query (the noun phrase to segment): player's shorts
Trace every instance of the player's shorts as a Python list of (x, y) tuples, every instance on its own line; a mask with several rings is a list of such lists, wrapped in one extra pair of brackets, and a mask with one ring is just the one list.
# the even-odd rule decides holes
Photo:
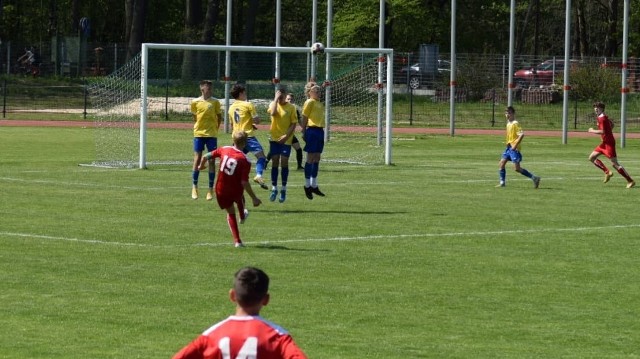
[(205, 145), (207, 149), (209, 153), (217, 148), (217, 138), (213, 137), (194, 137), (193, 142), (193, 148), (194, 152), (200, 152), (204, 151), (205, 147)]
[(273, 156), (279, 155), (280, 156), (290, 158), (291, 148), (293, 146), (285, 144), (281, 144), (275, 141), (269, 141), (270, 149), (269, 148), (269, 153)]
[(304, 134), (304, 138), (305, 142), (304, 151), (308, 153), (322, 153), (324, 146), (324, 129), (320, 127), (307, 127)]
[(608, 158), (616, 158), (617, 156), (616, 152), (615, 145), (608, 144), (606, 143), (601, 143), (601, 144), (597, 146), (594, 150), (594, 152), (596, 152), (600, 153), (604, 155)]
[[(216, 199), (218, 204), (221, 209), (225, 209), (231, 207), (235, 204), (237, 204), (238, 208), (241, 212), (244, 208), (244, 195), (234, 196), (228, 194), (216, 192)], [(242, 206), (242, 209), (239, 208)]]
[(513, 162), (514, 163), (520, 163), (522, 160), (522, 154), (518, 151), (514, 149), (513, 150), (509, 144), (505, 150), (502, 155), (502, 159)]
[(260, 152), (264, 152), (263, 148), (260, 143), (256, 137), (248, 137), (247, 139), (247, 143), (243, 151), (245, 154), (250, 153), (254, 154), (254, 155)]

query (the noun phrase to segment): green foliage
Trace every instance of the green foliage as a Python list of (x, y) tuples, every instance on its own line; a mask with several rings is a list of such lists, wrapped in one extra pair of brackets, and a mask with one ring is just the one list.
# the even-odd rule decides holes
[(620, 87), (621, 87), (619, 70), (603, 67), (596, 64), (588, 64), (590, 65), (576, 66), (571, 72), (570, 77), (572, 85), (572, 92), (578, 99), (588, 101), (598, 100), (608, 102), (618, 101), (620, 96)]
[[(0, 150), (0, 214), (0, 292), (2, 296), (0, 340), (0, 358), (168, 358), (205, 329), (234, 311), (227, 297), (233, 271), (246, 264), (261, 267), (271, 276), (271, 301), (261, 314), (288, 329), (310, 358), (586, 358), (633, 358), (640, 343), (640, 309), (638, 220), (631, 215), (637, 208), (636, 189), (627, 190), (617, 173), (608, 184), (602, 184), (602, 173), (585, 159), (599, 138), (572, 138), (566, 146), (557, 137), (547, 138), (528, 135), (523, 143), (524, 167), (542, 177), (541, 189), (533, 190), (531, 181), (507, 168), (507, 188), (494, 188), (503, 136), (458, 136), (394, 135), (394, 166), (366, 166), (326, 161), (323, 156), (319, 179), (327, 198), (304, 199), (301, 172), (291, 172), (288, 201), (282, 204), (265, 201), (239, 229), (248, 246), (240, 251), (233, 248), (224, 213), (212, 202), (190, 200), (190, 166), (157, 167), (146, 170), (115, 170), (77, 166), (92, 161), (94, 142), (92, 129), (28, 128), (4, 127)], [(191, 131), (157, 130), (149, 145), (190, 156)], [(346, 156), (364, 145), (356, 135), (337, 132), (325, 148), (328, 156)], [(632, 175), (639, 176), (640, 143), (632, 141), (617, 153)], [(37, 138), (41, 147), (56, 150), (39, 152), (24, 138)], [(257, 189), (264, 200), (268, 192)]]

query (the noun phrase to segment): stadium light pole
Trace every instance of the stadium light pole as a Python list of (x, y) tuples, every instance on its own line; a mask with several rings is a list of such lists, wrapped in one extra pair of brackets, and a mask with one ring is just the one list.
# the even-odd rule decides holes
[(629, 93), (629, 89), (627, 81), (628, 71), (628, 38), (629, 4), (630, 0), (624, 0), (623, 29), (623, 49), (621, 70), (622, 74), (621, 83), (621, 115), (620, 144), (623, 149), (626, 144), (626, 106), (627, 94)]
[(515, 88), (515, 84), (513, 83), (514, 69), (514, 53), (515, 31), (515, 16), (516, 8), (515, 0), (511, 0), (510, 9), (510, 19), (509, 42), (509, 62), (508, 67), (509, 71), (508, 78), (508, 89), (507, 93), (508, 97), (508, 106), (513, 106), (513, 92)]
[(451, 55), (450, 88), (450, 136), (454, 136), (455, 132), (455, 105), (456, 83), (456, 42), (455, 44), (456, 36), (456, 0), (451, 0), (451, 31), (450, 43), (451, 41), (450, 49)]
[[(225, 52), (225, 73), (224, 77), (225, 85), (225, 102), (224, 100), (225, 107), (225, 111), (229, 110), (230, 102), (228, 95), (230, 91), (230, 82), (231, 60), (231, 51), (227, 50)], [(226, 45), (229, 46), (231, 45), (232, 17), (232, 0), (227, 0), (227, 6), (226, 29)], [(226, 134), (230, 132), (230, 126), (228, 116), (223, 115), (224, 129)]]
[[(281, 44), (281, 0), (276, 0), (276, 18), (275, 41), (275, 46), (280, 48)], [(275, 57), (275, 67), (273, 83), (274, 87), (278, 86), (280, 80), (281, 66), (281, 52), (276, 52)]]
[[(381, 86), (383, 82), (383, 69), (384, 71), (383, 62), (384, 57), (381, 52), (378, 56), (378, 85), (377, 89), (378, 93), (377, 124), (377, 143), (379, 147), (382, 143), (382, 99), (384, 90)], [(379, 48), (384, 48), (385, 38), (385, 21), (384, 23), (385, 15), (385, 0), (379, 0)], [(387, 85), (387, 91), (393, 91), (393, 83), (391, 86)]]
[[(330, 138), (330, 131), (331, 123), (330, 119), (331, 109), (331, 75), (331, 62), (332, 58), (331, 53), (326, 53), (325, 64), (325, 129), (324, 138), (326, 143)], [(327, 0), (327, 10), (326, 47), (332, 47), (332, 30), (333, 8), (333, 0)]]
[[(317, 43), (317, 28), (318, 6), (318, 0), (313, 0), (312, 7), (312, 22), (311, 44)], [(316, 62), (317, 60), (315, 56), (311, 56), (310, 78), (306, 80), (316, 80)]]
[(565, 53), (564, 58), (563, 103), (562, 133), (562, 143), (567, 145), (568, 129), (568, 115), (570, 96), (569, 74), (571, 68), (570, 63), (571, 37), (570, 33), (571, 29), (571, 0), (566, 0), (565, 19)]

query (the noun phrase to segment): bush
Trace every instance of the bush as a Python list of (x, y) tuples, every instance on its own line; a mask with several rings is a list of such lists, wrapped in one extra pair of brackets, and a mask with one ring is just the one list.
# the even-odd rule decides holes
[(572, 70), (570, 76), (573, 95), (580, 100), (589, 101), (593, 101), (597, 100), (607, 102), (615, 102), (619, 100), (620, 94), (620, 70), (611, 68), (604, 68), (596, 64), (589, 64), (591, 65), (579, 66)]

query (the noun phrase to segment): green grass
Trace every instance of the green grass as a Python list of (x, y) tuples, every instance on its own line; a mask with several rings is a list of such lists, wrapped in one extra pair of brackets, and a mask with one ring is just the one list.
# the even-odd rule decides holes
[[(637, 217), (638, 189), (627, 190), (618, 173), (605, 186), (600, 172), (585, 159), (599, 139), (572, 139), (564, 146), (559, 138), (527, 137), (523, 143), (524, 167), (543, 177), (540, 189), (508, 167), (507, 188), (496, 188), (498, 158), (503, 149), (502, 136), (407, 136), (394, 138), (393, 166), (352, 165), (328, 160), (348, 156), (364, 144), (361, 137), (337, 134), (325, 149), (327, 161), (321, 165), (319, 182), (327, 198), (304, 199), (301, 172), (291, 173), (288, 201), (283, 204), (268, 202), (267, 192), (254, 187), (265, 203), (252, 211), (250, 219), (240, 229), (248, 248), (234, 249), (223, 212), (212, 202), (190, 200), (190, 166), (151, 167), (147, 170), (104, 169), (77, 166), (94, 160), (93, 130), (74, 128), (3, 128), (0, 144), (0, 358), (168, 358), (209, 326), (233, 312), (227, 296), (233, 272), (245, 264), (263, 267), (272, 278), (271, 301), (262, 314), (289, 330), (311, 358), (640, 358), (640, 258), (640, 222)], [(628, 140), (626, 149), (618, 149), (621, 163), (640, 180), (640, 143)], [(170, 131), (160, 136), (149, 136), (150, 146), (164, 146), (189, 156), (190, 141), (168, 141)]]

